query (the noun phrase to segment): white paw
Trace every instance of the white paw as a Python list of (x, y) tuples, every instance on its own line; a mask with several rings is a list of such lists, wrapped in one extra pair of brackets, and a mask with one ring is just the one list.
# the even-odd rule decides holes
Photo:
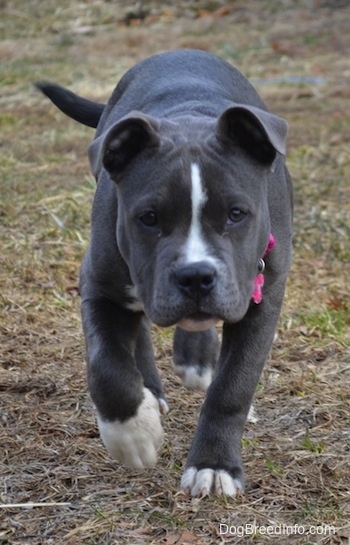
[(196, 389), (200, 390), (205, 391), (207, 390), (212, 380), (212, 369), (208, 367), (203, 370), (198, 366), (194, 365), (186, 366), (174, 365), (174, 370), (176, 375), (177, 375), (182, 379), (184, 386), (190, 389)]
[[(160, 402), (151, 392), (148, 388), (144, 388), (144, 398), (137, 411), (136, 415), (122, 422), (118, 420), (112, 422), (104, 421), (98, 415), (97, 418), (101, 438), (107, 450), (111, 456), (129, 467), (141, 469), (147, 467), (153, 467), (157, 459), (157, 452), (162, 442), (163, 436), (163, 431), (160, 420)], [(162, 400), (166, 404), (162, 407), (165, 411), (167, 407), (166, 401)]]
[(193, 497), (203, 497), (211, 494), (220, 495), (226, 495), (234, 497), (243, 493), (244, 487), (241, 480), (232, 478), (226, 470), (214, 470), (209, 468), (198, 470), (194, 467), (190, 467), (185, 470), (181, 480), (181, 489), (187, 494)]

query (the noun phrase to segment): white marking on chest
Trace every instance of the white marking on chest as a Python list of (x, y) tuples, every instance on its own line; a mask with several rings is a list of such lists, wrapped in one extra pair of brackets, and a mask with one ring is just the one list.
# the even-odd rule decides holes
[(194, 162), (191, 166), (191, 205), (192, 214), (189, 232), (184, 248), (184, 257), (186, 263), (193, 263), (205, 260), (208, 260), (209, 252), (202, 232), (201, 219), (202, 211), (207, 200), (207, 196), (202, 184), (199, 166)]

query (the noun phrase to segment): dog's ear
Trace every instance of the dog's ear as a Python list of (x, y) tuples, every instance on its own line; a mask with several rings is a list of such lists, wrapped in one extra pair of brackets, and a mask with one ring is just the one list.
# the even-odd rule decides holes
[(252, 106), (238, 104), (228, 109), (219, 117), (217, 128), (217, 133), (220, 139), (228, 142), (232, 141), (261, 163), (269, 165), (273, 162), (276, 156), (276, 152), (285, 155), (285, 145), (288, 126), (286, 121), (268, 112)]
[(159, 145), (159, 136), (158, 132), (159, 124), (157, 120), (151, 117), (138, 112), (132, 112), (117, 122), (104, 133), (95, 139), (89, 147), (88, 152), (91, 168), (96, 178), (102, 166), (110, 173), (113, 179), (117, 179), (120, 174), (130, 161), (145, 148), (156, 147)]

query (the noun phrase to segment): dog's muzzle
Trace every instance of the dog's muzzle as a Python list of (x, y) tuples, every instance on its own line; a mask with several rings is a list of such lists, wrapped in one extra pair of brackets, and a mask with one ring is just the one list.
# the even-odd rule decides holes
[[(175, 280), (177, 287), (184, 296), (194, 301), (200, 310), (202, 300), (210, 294), (217, 284), (217, 272), (214, 266), (205, 261), (201, 261), (183, 266), (176, 271), (175, 276)], [(190, 331), (203, 331), (213, 326), (218, 319), (204, 312), (198, 311), (183, 319), (177, 324), (181, 328)]]

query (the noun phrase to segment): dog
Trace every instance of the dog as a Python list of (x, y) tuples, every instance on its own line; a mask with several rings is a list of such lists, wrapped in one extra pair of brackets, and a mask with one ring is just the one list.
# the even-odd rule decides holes
[[(97, 182), (92, 212), (90, 244), (81, 266), (80, 287), (83, 328), (86, 342), (88, 386), (94, 404), (101, 438), (111, 456), (132, 468), (154, 467), (163, 436), (160, 414), (166, 414), (168, 408), (152, 349), (150, 322), (162, 327), (174, 326), (174, 368), (187, 387), (207, 390), (181, 481), (181, 489), (193, 497), (211, 494), (235, 496), (244, 492), (244, 475), (241, 457), (241, 438), (254, 393), (274, 338), (292, 257), (292, 184), (285, 162), (287, 122), (269, 111), (251, 84), (237, 69), (212, 54), (195, 50), (176, 50), (155, 55), (137, 64), (122, 77), (106, 105), (89, 101), (55, 84), (41, 82), (36, 85), (64, 113), (81, 123), (98, 129), (88, 151), (92, 172)], [(222, 341), (219, 349), (217, 321), (222, 322)]]

